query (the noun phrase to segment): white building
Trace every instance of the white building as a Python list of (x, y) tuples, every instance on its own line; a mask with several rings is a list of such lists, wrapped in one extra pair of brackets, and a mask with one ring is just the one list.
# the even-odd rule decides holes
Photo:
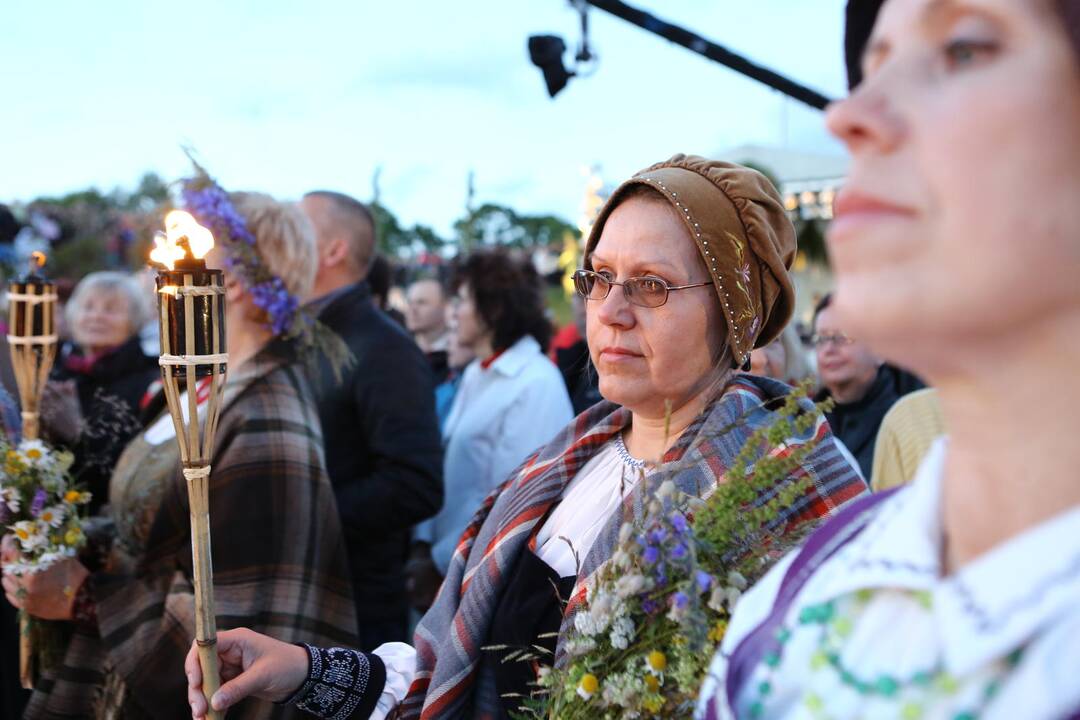
[[(716, 158), (732, 162), (750, 165), (770, 173), (778, 183), (785, 205), (793, 222), (801, 230), (807, 222), (815, 222), (823, 232), (825, 223), (832, 218), (832, 205), (837, 191), (844, 185), (850, 162), (846, 155), (819, 153), (756, 145), (742, 145), (718, 153)], [(791, 270), (796, 291), (796, 305), (795, 318), (808, 327), (816, 302), (834, 287), (829, 267), (820, 263), (809, 262), (801, 252)]]
[(832, 202), (848, 173), (849, 161), (846, 155), (818, 153), (756, 145), (741, 145), (718, 153), (716, 158), (732, 162), (751, 165), (770, 172), (779, 183), (786, 207), (792, 214), (792, 220), (832, 219)]

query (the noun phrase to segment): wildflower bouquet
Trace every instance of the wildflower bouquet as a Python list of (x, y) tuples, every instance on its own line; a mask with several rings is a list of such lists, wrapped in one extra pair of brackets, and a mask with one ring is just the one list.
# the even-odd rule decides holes
[(41, 440), (24, 440), (14, 448), (0, 438), (0, 452), (5, 460), (0, 480), (0, 522), (6, 532), (15, 535), (22, 557), (20, 562), (5, 564), (5, 572), (17, 575), (38, 572), (64, 557), (74, 557), (85, 542), (79, 510), (90, 501), (90, 493), (71, 487), (68, 475), (73, 459), (71, 453), (52, 450)]
[[(76, 487), (70, 482), (69, 471), (74, 459), (70, 452), (54, 450), (40, 440), (23, 440), (14, 447), (0, 435), (0, 454), (3, 458), (3, 468), (0, 474), (0, 524), (4, 533), (13, 535), (20, 553), (20, 560), (4, 564), (4, 573), (22, 575), (41, 571), (63, 558), (75, 557), (86, 541), (82, 525), (82, 512), (91, 499), (91, 494)], [(59, 657), (63, 644), (62, 623), (34, 619), (20, 611), (20, 626), (26, 643), (31, 645), (40, 669), (51, 667)]]
[[(585, 602), (574, 616), (574, 628), (564, 640), (565, 662), (540, 673), (537, 691), (524, 701), (524, 711), (517, 718), (548, 719), (682, 718), (691, 716), (706, 672), (740, 594), (811, 530), (808, 526), (792, 533), (782, 515), (806, 490), (809, 480), (784, 482), (816, 446), (816, 442), (788, 445), (788, 437), (813, 429), (825, 408), (817, 405), (813, 413), (799, 406), (809, 389), (803, 385), (788, 397), (771, 424), (750, 435), (722, 483), (705, 499), (680, 493), (669, 476), (679, 468), (660, 469), (647, 479), (655, 490), (641, 519), (623, 523), (616, 552), (591, 578)], [(520, 659), (535, 659), (522, 650)]]

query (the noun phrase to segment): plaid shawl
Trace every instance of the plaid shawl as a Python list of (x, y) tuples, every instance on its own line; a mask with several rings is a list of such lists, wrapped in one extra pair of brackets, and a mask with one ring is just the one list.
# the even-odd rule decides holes
[[(264, 348), (255, 358), (229, 374), (210, 486), (215, 596), (218, 628), (249, 627), (289, 642), (303, 640), (324, 645), (354, 644), (356, 622), (337, 510), (324, 467), (319, 421), (300, 369), (291, 363), (287, 346), (278, 341)], [(151, 503), (149, 528), (143, 553), (132, 558), (115, 545), (105, 571), (93, 574), (97, 626), (78, 625), (61, 666), (40, 679), (25, 716), (29, 718), (190, 718), (182, 665), (194, 634), (194, 602), (192, 582), (188, 500), (185, 483), (175, 466), (160, 481), (166, 486)], [(247, 701), (228, 712), (231, 719), (303, 717), (302, 711), (261, 701)]]
[[(575, 475), (596, 452), (630, 422), (630, 411), (603, 401), (575, 419), (561, 434), (523, 463), (502, 486), (489, 496), (462, 536), (435, 603), (416, 630), (417, 676), (399, 710), (400, 717), (427, 720), (501, 717), (502, 711), (492, 672), (482, 659), (490, 624), (513, 566)], [(719, 398), (684, 433), (664, 458), (664, 464), (624, 500), (624, 511), (640, 518), (658, 478), (671, 479), (682, 492), (706, 496), (720, 481), (751, 433), (771, 422), (774, 414), (764, 405), (791, 391), (785, 384), (749, 375), (738, 375)], [(793, 446), (816, 438), (822, 441), (787, 482), (808, 476), (811, 482), (807, 492), (786, 511), (787, 528), (829, 515), (844, 503), (866, 492), (866, 483), (839, 453), (823, 418), (806, 436), (794, 438)], [(584, 597), (586, 585), (595, 570), (612, 556), (624, 516), (614, 513), (582, 561), (577, 582), (564, 616), (556, 662), (564, 660), (561, 644)], [(777, 486), (763, 497), (763, 501), (781, 489)]]

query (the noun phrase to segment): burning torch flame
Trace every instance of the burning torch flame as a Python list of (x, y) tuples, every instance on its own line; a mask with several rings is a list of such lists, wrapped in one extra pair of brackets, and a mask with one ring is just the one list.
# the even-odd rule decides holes
[(175, 210), (167, 214), (165, 220), (166, 233), (155, 234), (155, 246), (150, 255), (150, 259), (173, 270), (176, 262), (186, 257), (186, 250), (179, 242), (185, 239), (194, 259), (203, 259), (214, 246), (213, 234), (206, 228), (202, 226), (187, 212)]

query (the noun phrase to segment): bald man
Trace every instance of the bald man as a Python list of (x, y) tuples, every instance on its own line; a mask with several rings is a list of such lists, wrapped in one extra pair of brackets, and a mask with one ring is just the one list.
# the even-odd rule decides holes
[(321, 321), (341, 336), (358, 360), (338, 385), (324, 357), (313, 379), (325, 444), (327, 469), (335, 492), (347, 547), (360, 633), (360, 649), (371, 651), (383, 642), (407, 640), (407, 607), (404, 570), (412, 526), (436, 513), (442, 505), (442, 449), (435, 411), (432, 373), (424, 355), (402, 327), (375, 306), (365, 279), (375, 253), (375, 229), (370, 210), (360, 202), (342, 193), (319, 191), (306, 194), (301, 204), (317, 231), (318, 267), (311, 304)]

